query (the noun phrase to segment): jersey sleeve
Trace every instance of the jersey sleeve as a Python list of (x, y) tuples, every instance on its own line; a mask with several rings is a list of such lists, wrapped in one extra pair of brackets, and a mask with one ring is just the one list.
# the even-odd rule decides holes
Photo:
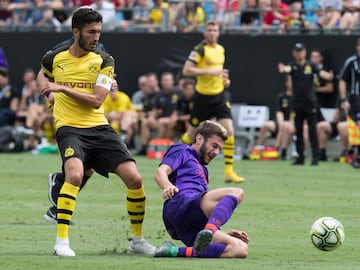
[(112, 81), (114, 76), (115, 63), (114, 58), (110, 55), (104, 52), (100, 53), (103, 59), (103, 62), (101, 66), (101, 69), (97, 78), (96, 82), (96, 86), (100, 86), (110, 91), (112, 85)]
[(43, 57), (41, 61), (42, 70), (43, 70), (46, 77), (52, 81), (54, 80), (52, 73), (52, 68), (54, 56), (51, 52), (47, 52)]
[(351, 61), (349, 61), (349, 58), (344, 64), (344, 65), (341, 70), (339, 75), (339, 79), (341, 79), (345, 81), (346, 82), (348, 82), (350, 79), (351, 72), (350, 68), (351, 70)]
[(187, 60), (196, 64), (200, 62), (204, 55), (204, 44), (202, 43), (198, 45), (194, 47), (194, 48), (191, 52)]

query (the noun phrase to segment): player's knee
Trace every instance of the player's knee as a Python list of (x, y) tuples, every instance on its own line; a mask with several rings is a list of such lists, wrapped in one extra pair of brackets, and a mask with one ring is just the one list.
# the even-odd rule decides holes
[(248, 255), (248, 245), (245, 243), (239, 240), (235, 242), (231, 244), (230, 243), (230, 248), (231, 252), (229, 255), (229, 257), (236, 258), (242, 258), (242, 259), (247, 257)]
[(83, 177), (83, 173), (82, 172), (74, 171), (72, 172), (67, 176), (66, 176), (65, 180), (73, 185), (77, 186), (81, 186), (82, 181)]
[(142, 182), (142, 178), (139, 173), (135, 173), (127, 177), (127, 179), (124, 179), (124, 181), (126, 185), (129, 189), (137, 189), (141, 188), (143, 184)]
[(237, 250), (238, 250), (237, 257), (238, 258), (246, 258), (248, 255), (248, 248), (247, 244), (242, 242), (242, 243), (239, 244)]
[(232, 188), (232, 192), (231, 192), (233, 196), (235, 196), (237, 200), (239, 203), (244, 200), (245, 194), (244, 190), (240, 188)]

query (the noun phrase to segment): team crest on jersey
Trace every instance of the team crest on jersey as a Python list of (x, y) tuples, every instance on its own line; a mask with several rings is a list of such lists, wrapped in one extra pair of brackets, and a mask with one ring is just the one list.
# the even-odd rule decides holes
[(312, 69), (310, 65), (306, 65), (304, 70), (304, 74), (311, 74), (312, 73)]
[(92, 62), (92, 60), (89, 64), (89, 71), (92, 72), (97, 72), (97, 63), (96, 62)]
[(229, 101), (228, 101), (225, 103), (227, 108), (230, 109), (231, 109), (231, 105)]
[(9, 89), (7, 92), (6, 90), (5, 97), (8, 98), (11, 96), (11, 92)]
[(67, 147), (65, 150), (64, 157), (69, 157), (73, 156), (75, 152), (73, 148), (71, 147)]
[(288, 100), (287, 99), (283, 99), (282, 102), (282, 108), (287, 108), (289, 104), (288, 105)]
[(172, 97), (172, 104), (176, 104), (179, 98), (178, 94), (173, 94)]

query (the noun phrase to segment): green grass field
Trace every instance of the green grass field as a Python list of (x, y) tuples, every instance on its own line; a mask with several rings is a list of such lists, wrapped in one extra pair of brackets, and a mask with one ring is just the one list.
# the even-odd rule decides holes
[[(0, 154), (0, 269), (88, 269), (164, 269), (168, 270), (207, 269), (327, 269), (359, 269), (360, 239), (359, 224), (360, 202), (360, 179), (359, 170), (354, 170), (348, 165), (329, 162), (321, 164), (317, 167), (291, 167), (290, 162), (272, 161), (236, 161), (237, 171), (247, 178), (247, 182), (240, 185), (246, 192), (245, 201), (238, 207), (230, 221), (222, 229), (234, 228), (247, 231), (250, 237), (249, 250), (249, 257), (244, 260), (234, 259), (194, 259), (172, 258), (150, 258), (127, 254), (129, 227), (125, 206), (125, 191), (123, 183), (113, 176), (109, 180), (95, 175), (80, 194), (73, 220), (76, 224), (70, 228), (71, 247), (77, 252), (76, 258), (65, 258), (55, 257), (51, 253), (56, 233), (56, 227), (44, 221), (43, 216), (49, 205), (47, 197), (47, 173), (60, 169), (60, 158), (56, 155)], [(143, 176), (147, 195), (147, 205), (144, 232), (145, 237), (155, 245), (159, 245), (169, 238), (163, 226), (161, 215), (162, 204), (161, 193), (153, 179), (154, 172), (158, 162), (137, 157), (137, 164)], [(344, 224), (346, 237), (344, 244), (337, 250), (330, 252), (322, 252), (312, 246), (309, 235), (309, 231), (313, 221), (322, 216), (333, 216)], [(223, 159), (216, 159), (209, 166), (210, 176), (210, 189), (226, 186), (223, 180)]]

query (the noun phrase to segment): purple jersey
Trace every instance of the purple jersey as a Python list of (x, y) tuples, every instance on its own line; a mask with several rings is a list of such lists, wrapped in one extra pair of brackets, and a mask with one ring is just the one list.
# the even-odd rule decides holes
[(198, 154), (194, 148), (185, 144), (180, 143), (176, 143), (169, 148), (162, 161), (161, 164), (166, 164), (172, 168), (172, 172), (169, 176), (169, 180), (178, 188), (180, 192), (193, 193), (202, 193), (208, 191), (208, 170), (204, 165), (200, 163)]

